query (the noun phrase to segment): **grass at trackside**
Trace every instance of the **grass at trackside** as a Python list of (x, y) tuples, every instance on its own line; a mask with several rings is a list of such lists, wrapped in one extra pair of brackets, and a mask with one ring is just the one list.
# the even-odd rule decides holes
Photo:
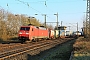
[(71, 53), (71, 52), (73, 49), (73, 44), (75, 40), (73, 40), (64, 44), (58, 45), (55, 47), (48, 50), (44, 51), (37, 55), (33, 56), (29, 56), (29, 59), (27, 60), (69, 60)]
[(83, 37), (77, 40), (76, 41), (74, 45), (73, 44), (74, 49), (74, 53), (73, 58), (72, 60), (90, 60), (90, 39), (84, 38)]
[(75, 57), (71, 60), (90, 60), (90, 56), (76, 56), (78, 57)]
[(63, 46), (58, 46), (56, 50), (53, 51), (55, 52), (53, 52), (49, 55), (50, 56), (44, 59), (46, 60), (69, 60), (71, 54), (72, 48), (73, 50), (72, 43), (73, 42), (68, 42), (68, 43), (61, 45)]

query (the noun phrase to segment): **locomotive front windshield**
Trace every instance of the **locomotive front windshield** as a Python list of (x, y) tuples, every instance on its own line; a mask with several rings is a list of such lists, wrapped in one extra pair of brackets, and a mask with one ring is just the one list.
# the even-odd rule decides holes
[(20, 30), (22, 30), (29, 31), (30, 29), (30, 27), (21, 27)]

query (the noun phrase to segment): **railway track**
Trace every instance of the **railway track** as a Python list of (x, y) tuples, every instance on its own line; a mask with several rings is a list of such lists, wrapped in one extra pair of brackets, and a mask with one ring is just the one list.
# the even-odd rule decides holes
[[(26, 52), (33, 51), (45, 47), (52, 45), (52, 46), (55, 46), (55, 45), (62, 43), (68, 40), (68, 39), (64, 40), (63, 39), (62, 40), (53, 40), (53, 41), (52, 40), (44, 40), (44, 41), (36, 42), (36, 43), (27, 43), (27, 44), (11, 44), (11, 45), (8, 45), (9, 47), (2, 46), (2, 51), (4, 49), (4, 51), (2, 53), (0, 53), (0, 60), (3, 60), (10, 57), (13, 57), (13, 56), (20, 55), (20, 54), (26, 53)], [(9, 48), (8, 50), (7, 48)], [(7, 49), (7, 51), (5, 49)], [(1, 51), (0, 52), (1, 52)]]
[(35, 43), (37, 42), (30, 42), (25, 44), (17, 43), (5, 44), (0, 44), (0, 53), (8, 51), (18, 49), (23, 47), (21, 46), (27, 47), (29, 45), (37, 44), (38, 43), (42, 43), (46, 41), (41, 41), (39, 42)]

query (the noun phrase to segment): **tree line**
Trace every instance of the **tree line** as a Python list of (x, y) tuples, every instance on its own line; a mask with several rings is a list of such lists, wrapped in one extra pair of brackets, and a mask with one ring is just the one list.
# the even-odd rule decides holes
[[(36, 26), (44, 25), (44, 23), (42, 23), (34, 17), (28, 17), (27, 15), (21, 14), (14, 14), (10, 12), (3, 10), (5, 9), (0, 9), (0, 40), (8, 40), (12, 38), (18, 37), (18, 32), (20, 28), (20, 26), (27, 26), (28, 24), (32, 24)], [(54, 27), (51, 25), (47, 25), (47, 27), (52, 28)]]

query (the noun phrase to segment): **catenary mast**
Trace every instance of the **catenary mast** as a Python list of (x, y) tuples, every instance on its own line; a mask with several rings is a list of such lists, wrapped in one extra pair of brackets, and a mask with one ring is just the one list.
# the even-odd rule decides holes
[(89, 37), (90, 35), (90, 0), (87, 0), (87, 5), (86, 18), (86, 37)]

